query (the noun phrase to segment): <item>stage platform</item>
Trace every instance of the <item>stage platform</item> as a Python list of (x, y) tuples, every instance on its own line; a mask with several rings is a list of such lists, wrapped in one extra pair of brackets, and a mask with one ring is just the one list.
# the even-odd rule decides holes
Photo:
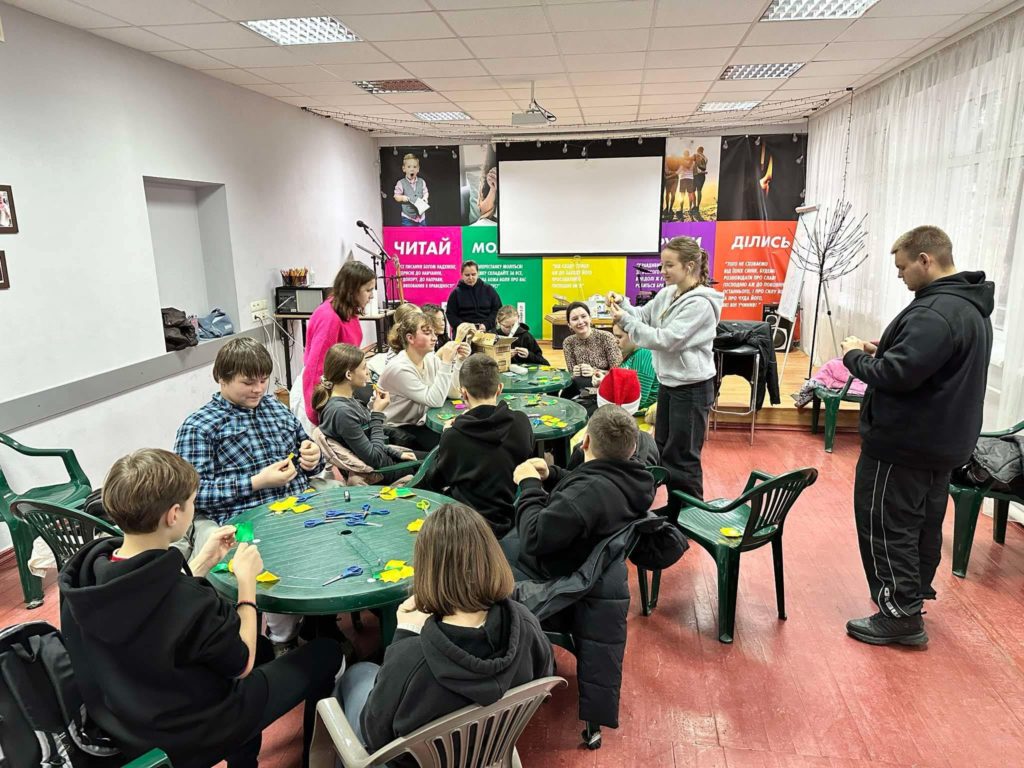
[[(780, 392), (782, 402), (778, 405), (771, 405), (766, 397), (765, 405), (758, 414), (756, 429), (779, 429), (810, 430), (813, 412), (810, 405), (798, 409), (790, 396), (802, 387), (808, 373), (808, 356), (801, 351), (795, 350), (790, 352), (785, 371), (782, 372), (784, 353), (777, 353), (777, 363), (780, 374)], [(749, 402), (750, 387), (746, 380), (738, 376), (727, 376), (723, 381), (720, 405), (741, 407)], [(838, 423), (838, 432), (856, 432), (859, 414), (859, 403), (842, 402)], [(718, 428), (749, 428), (750, 418), (723, 414), (718, 417)], [(550, 341), (541, 340), (540, 344), (547, 359), (557, 367), (564, 367), (564, 356), (562, 351), (552, 349)], [(820, 427), (824, 427), (824, 413), (822, 409)]]

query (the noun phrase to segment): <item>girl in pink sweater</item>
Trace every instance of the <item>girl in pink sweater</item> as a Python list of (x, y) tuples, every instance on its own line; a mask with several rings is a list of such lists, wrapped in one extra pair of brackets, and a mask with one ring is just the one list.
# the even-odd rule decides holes
[(326, 353), (334, 344), (345, 343), (358, 347), (362, 345), (362, 331), (358, 317), (373, 297), (376, 281), (374, 273), (368, 266), (356, 261), (349, 261), (344, 264), (335, 278), (331, 297), (318, 307), (312, 314), (308, 322), (303, 363), (303, 393), (305, 409), (310, 421), (316, 426), (319, 422), (319, 416), (312, 406), (313, 390), (322, 378)]

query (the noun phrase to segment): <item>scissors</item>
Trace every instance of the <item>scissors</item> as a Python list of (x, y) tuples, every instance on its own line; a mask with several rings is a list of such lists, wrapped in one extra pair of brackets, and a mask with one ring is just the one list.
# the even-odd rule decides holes
[(322, 586), (326, 586), (346, 578), (358, 576), (362, 575), (364, 571), (361, 567), (354, 565), (348, 567), (340, 574), (325, 582)]
[(335, 509), (325, 511), (324, 515), (325, 519), (330, 520), (340, 519), (347, 520), (352, 519), (359, 520), (364, 519), (367, 513), (341, 510)]
[(376, 527), (383, 527), (382, 524), (369, 522), (360, 517), (346, 519), (346, 525), (349, 527), (363, 526)]
[(346, 518), (332, 518), (330, 519), (318, 519), (306, 520), (303, 524), (304, 528), (313, 528), (333, 522), (344, 520)]

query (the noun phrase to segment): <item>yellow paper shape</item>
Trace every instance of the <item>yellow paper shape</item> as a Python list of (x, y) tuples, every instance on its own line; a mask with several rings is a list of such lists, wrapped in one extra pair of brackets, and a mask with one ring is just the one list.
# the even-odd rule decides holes
[(275, 512), (282, 512), (292, 508), (297, 502), (297, 497), (293, 496), (270, 504), (269, 509)]
[(395, 583), (413, 575), (413, 568), (409, 566), (404, 566), (400, 568), (386, 569), (380, 575), (380, 580), (387, 583)]
[(452, 400), (452, 404), (456, 405), (463, 404), (463, 401), (461, 400)]
[(382, 489), (379, 495), (382, 500), (393, 500), (397, 499), (397, 493), (395, 489), (391, 488), (382, 488)]
[(407, 530), (414, 533), (420, 531), (424, 522), (424, 519), (417, 519), (407, 524)]
[(287, 458), (289, 460), (293, 460), (295, 457), (295, 455), (293, 451), (291, 454), (290, 452)]
[(406, 566), (406, 561), (400, 560), (389, 560), (384, 567), (387, 569), (395, 569), (400, 568)]
[(309, 504), (300, 504), (292, 507), (291, 511), (296, 514), (299, 514), (313, 509), (313, 506)]
[(275, 583), (281, 579), (276, 575), (271, 572), (265, 570), (256, 576), (256, 581), (260, 583)]

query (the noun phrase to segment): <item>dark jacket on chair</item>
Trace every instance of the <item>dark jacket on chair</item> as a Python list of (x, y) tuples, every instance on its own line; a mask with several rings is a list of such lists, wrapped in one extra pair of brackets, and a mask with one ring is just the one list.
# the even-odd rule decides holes
[[(504, 600), (490, 607), (483, 628), (461, 627), (443, 623), (432, 617), (425, 623), (420, 634), (399, 628), (385, 654), (383, 664), (361, 715), (361, 725), (371, 753), (398, 737), (406, 735), (435, 720), (472, 704), (487, 706), (499, 700), (509, 689), (552, 674), (553, 658), (551, 646), (534, 615), (515, 600)], [(417, 761), (409, 759), (408, 763), (396, 762), (415, 766)]]
[[(749, 345), (757, 348), (760, 362), (755, 404), (758, 410), (762, 409), (767, 391), (771, 403), (776, 405), (781, 402), (777, 365), (774, 349), (771, 327), (768, 323), (760, 321), (721, 321), (718, 325), (714, 346), (714, 350), (728, 350), (744, 345)], [(748, 358), (725, 356), (723, 360), (722, 375), (736, 374), (750, 381), (753, 376), (753, 366)]]
[(860, 350), (850, 350), (842, 360), (851, 373), (868, 385), (861, 411), (860, 431), (864, 453), (877, 460), (914, 468), (944, 471), (961, 466), (968, 461), (980, 434), (993, 334), (990, 316), (994, 307), (994, 284), (981, 272), (962, 272), (936, 280), (916, 293), (914, 300), (886, 327), (873, 357)]
[[(628, 524), (598, 543), (575, 571), (556, 579), (530, 579), (531, 574), (518, 568), (515, 596), (541, 620), (545, 627), (557, 632), (567, 632), (572, 636), (576, 651), (580, 720), (602, 726), (617, 727), (623, 661), (627, 636), (627, 616), (630, 599), (625, 559), (644, 529), (652, 525), (652, 519), (645, 517)], [(503, 549), (513, 557), (520, 544), (515, 531), (502, 542)]]

